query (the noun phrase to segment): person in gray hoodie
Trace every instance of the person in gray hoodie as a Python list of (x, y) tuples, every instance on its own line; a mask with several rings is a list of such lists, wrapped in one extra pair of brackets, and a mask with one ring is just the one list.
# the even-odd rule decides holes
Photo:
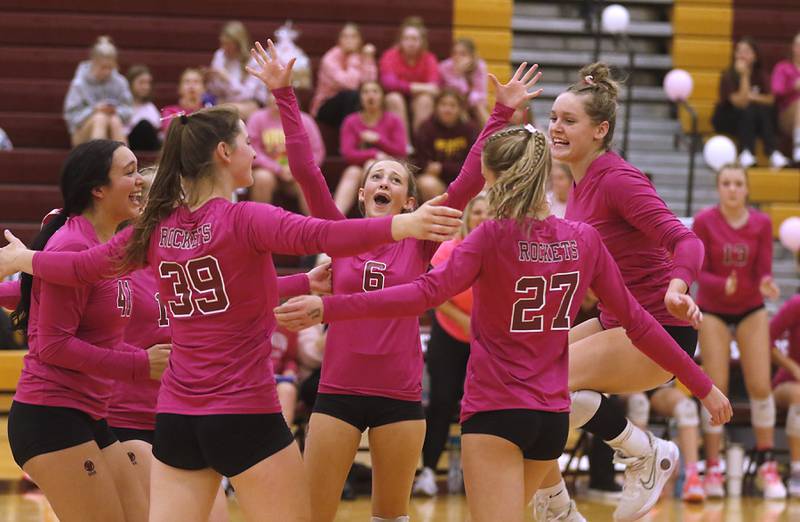
[(111, 139), (128, 144), (124, 126), (132, 114), (132, 95), (127, 81), (117, 70), (117, 50), (109, 36), (100, 36), (91, 49), (90, 59), (79, 64), (64, 102), (64, 117), (74, 146), (92, 139)]

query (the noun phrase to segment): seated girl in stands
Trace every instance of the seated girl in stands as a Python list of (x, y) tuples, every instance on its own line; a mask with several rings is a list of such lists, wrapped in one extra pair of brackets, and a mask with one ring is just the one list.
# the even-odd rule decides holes
[(793, 40), (791, 51), (791, 58), (779, 62), (773, 69), (771, 81), (772, 93), (774, 94), (779, 114), (779, 125), (781, 132), (792, 137), (793, 147), (792, 158), (795, 163), (800, 163), (800, 33), (797, 33)]
[(407, 147), (406, 134), (401, 120), (394, 113), (384, 110), (384, 90), (378, 82), (372, 81), (360, 85), (360, 98), (361, 110), (346, 117), (340, 131), (340, 151), (349, 165), (343, 172), (334, 196), (335, 205), (344, 215), (348, 214), (354, 202), (365, 171), (374, 161), (392, 157), (404, 157)]
[[(699, 329), (699, 341), (705, 370), (724, 394), (728, 391), (730, 364), (730, 345), (734, 335), (740, 351), (741, 366), (751, 406), (751, 418), (758, 458), (757, 484), (767, 499), (785, 498), (786, 490), (779, 475), (773, 454), (776, 407), (770, 384), (769, 329), (767, 312), (764, 305), (764, 298), (778, 299), (779, 291), (772, 277), (772, 225), (768, 216), (747, 206), (748, 183), (746, 170), (735, 164), (721, 168), (716, 178), (720, 204), (697, 213), (692, 229), (705, 246), (705, 258), (698, 279), (697, 304), (703, 312), (703, 320)], [(707, 497), (724, 497), (719, 457), (723, 433), (721, 427), (709, 425), (707, 411), (703, 410), (702, 415), (705, 434), (706, 468), (704, 483)]]
[[(773, 359), (780, 367), (772, 382), (776, 404), (780, 407), (788, 410), (785, 426), (789, 446), (791, 465), (791, 470), (788, 486), (790, 497), (800, 497), (800, 293), (787, 300), (770, 322), (770, 336), (773, 347), (772, 351)], [(784, 353), (774, 346), (775, 341), (784, 337), (788, 337), (789, 346), (788, 353)]]
[[(266, 108), (256, 111), (247, 122), (248, 135), (256, 154), (253, 164), (253, 184), (250, 189), (250, 200), (271, 204), (275, 190), (281, 187), (293, 197), (298, 199), (303, 213), (308, 214), (302, 194), (297, 187), (288, 164), (285, 142), (285, 137), (277, 107), (273, 96), (269, 93)], [(326, 152), (319, 129), (314, 119), (306, 113), (301, 113), (302, 123), (311, 141), (314, 160), (318, 166), (323, 164)]]
[(228, 103), (235, 105), (242, 117), (246, 122), (250, 115), (266, 102), (267, 90), (257, 79), (247, 74), (245, 67), (255, 65), (249, 54), (252, 44), (249, 34), (243, 23), (236, 21), (230, 21), (224, 25), (219, 37), (220, 47), (214, 54), (210, 68), (206, 72), (206, 84), (208, 92), (214, 96), (216, 104)]
[(319, 121), (339, 129), (345, 117), (359, 109), (359, 87), (362, 83), (377, 80), (377, 67), (375, 61), (375, 46), (369, 43), (364, 44), (360, 30), (355, 23), (347, 23), (340, 31), (337, 44), (323, 55), (319, 69), (316, 91), (311, 102), (310, 112)]
[(158, 134), (161, 126), (159, 111), (151, 100), (153, 78), (148, 68), (143, 65), (135, 65), (128, 70), (127, 77), (133, 98), (133, 114), (126, 126), (130, 149), (134, 150), (155, 151), (159, 149), (161, 144)]
[(162, 134), (165, 134), (173, 118), (180, 114), (189, 115), (196, 111), (204, 107), (203, 97), (204, 91), (203, 77), (201, 71), (195, 68), (187, 68), (182, 72), (179, 83), (178, 92), (179, 97), (178, 104), (164, 107), (161, 112), (161, 128)]
[(451, 57), (443, 61), (439, 65), (440, 80), (442, 87), (454, 89), (466, 98), (472, 116), (482, 125), (488, 120), (487, 95), (487, 65), (477, 54), (473, 40), (468, 38), (459, 38), (454, 42)]
[(117, 49), (108, 36), (100, 36), (90, 50), (90, 59), (79, 64), (74, 75), (64, 102), (64, 118), (67, 124), (73, 146), (83, 143), (92, 139), (110, 139), (127, 143), (125, 124), (131, 119), (133, 99), (127, 80), (117, 71)]
[(457, 176), (477, 135), (477, 130), (466, 118), (464, 98), (457, 92), (451, 89), (444, 89), (436, 97), (434, 115), (420, 126), (414, 136), (415, 164), (421, 171), (417, 178), (418, 188), (422, 202), (444, 193), (446, 188)]
[(756, 163), (755, 152), (756, 139), (760, 137), (763, 141), (765, 151), (773, 168), (782, 168), (788, 164), (788, 159), (777, 150), (774, 120), (773, 96), (770, 91), (769, 74), (763, 70), (758, 49), (752, 39), (745, 37), (736, 42), (732, 65), (721, 74), (719, 89), (719, 101), (715, 109), (712, 122), (716, 132), (734, 135), (738, 139), (740, 149), (739, 162), (743, 167), (748, 168)]
[[(433, 113), (435, 96), (438, 92), (439, 76), (437, 58), (428, 50), (427, 29), (419, 17), (408, 17), (401, 25), (397, 44), (384, 52), (380, 59), (380, 81), (387, 92), (386, 101), (387, 109), (400, 117), (409, 136)], [(408, 120), (408, 107), (410, 103), (411, 125)]]

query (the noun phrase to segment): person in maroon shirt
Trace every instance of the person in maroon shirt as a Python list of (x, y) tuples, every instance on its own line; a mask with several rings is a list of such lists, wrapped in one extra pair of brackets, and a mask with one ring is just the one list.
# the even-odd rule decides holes
[[(728, 392), (731, 334), (732, 329), (739, 348), (742, 371), (751, 404), (751, 422), (754, 430), (759, 463), (757, 482), (766, 498), (785, 498), (786, 493), (772, 454), (776, 411), (770, 385), (770, 368), (768, 320), (763, 298), (778, 299), (779, 291), (772, 278), (772, 225), (768, 216), (747, 206), (747, 173), (741, 166), (723, 166), (717, 175), (718, 205), (699, 212), (694, 221), (693, 230), (704, 243), (706, 255), (698, 281), (697, 302), (705, 316), (700, 329), (700, 345), (703, 356), (703, 366), (721, 390)], [(703, 411), (707, 468), (704, 481), (707, 496), (719, 498), (725, 495), (719, 463), (719, 454), (723, 433), (718, 427), (709, 427), (707, 420), (707, 412)]]
[[(788, 410), (786, 420), (786, 433), (789, 445), (791, 467), (788, 485), (789, 495), (794, 498), (800, 497), (800, 294), (796, 294), (787, 300), (770, 322), (770, 338), (772, 345), (773, 361), (779, 365), (779, 369), (772, 381), (774, 397), (777, 405)], [(788, 353), (784, 354), (781, 350), (774, 346), (776, 341), (785, 337), (788, 341)]]
[[(645, 175), (610, 150), (616, 121), (618, 85), (611, 77), (608, 65), (598, 63), (584, 67), (579, 74), (579, 80), (557, 98), (550, 114), (550, 134), (553, 158), (568, 165), (575, 180), (567, 205), (566, 219), (586, 222), (596, 228), (620, 269), (627, 286), (636, 299), (670, 334), (690, 356), (694, 356), (701, 313), (687, 292), (702, 264), (703, 246), (697, 237), (679, 221), (667, 207)], [(623, 494), (614, 516), (617, 521), (634, 520), (644, 515), (656, 502), (664, 485), (676, 466), (679, 453), (677, 446), (640, 429), (627, 420), (623, 411), (610, 403), (603, 393), (626, 394), (652, 389), (670, 380), (672, 376), (634, 347), (616, 317), (600, 302), (601, 317), (581, 324), (571, 331), (569, 364), (570, 390), (574, 391), (571, 426), (583, 428), (600, 437), (616, 450), (616, 461), (627, 465)], [(562, 515), (567, 520), (583, 520), (570, 501), (556, 465), (535, 498), (537, 518), (546, 521)]]
[(466, 103), (464, 97), (454, 90), (446, 88), (436, 96), (434, 115), (420, 126), (414, 137), (415, 154), (414, 159), (416, 165), (421, 171), (417, 176), (417, 183), (421, 199), (423, 202), (445, 192), (446, 188), (457, 176), (477, 135), (477, 130), (466, 118)]
[(788, 164), (788, 160), (776, 147), (774, 98), (770, 91), (770, 80), (768, 71), (763, 70), (757, 46), (751, 38), (743, 37), (736, 43), (732, 65), (721, 74), (719, 89), (719, 99), (712, 117), (712, 123), (716, 132), (734, 135), (738, 139), (740, 149), (739, 162), (746, 168), (756, 164), (755, 152), (756, 138), (761, 137), (772, 168), (782, 168)]

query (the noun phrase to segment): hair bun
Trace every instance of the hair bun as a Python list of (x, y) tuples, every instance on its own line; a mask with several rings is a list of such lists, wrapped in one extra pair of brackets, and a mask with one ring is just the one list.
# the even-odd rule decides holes
[[(616, 99), (619, 93), (619, 84), (613, 79), (609, 65), (602, 62), (597, 62), (584, 66), (578, 73), (580, 83), (592, 85), (599, 89), (607, 91), (610, 96)], [(586, 80), (591, 77), (590, 81)]]

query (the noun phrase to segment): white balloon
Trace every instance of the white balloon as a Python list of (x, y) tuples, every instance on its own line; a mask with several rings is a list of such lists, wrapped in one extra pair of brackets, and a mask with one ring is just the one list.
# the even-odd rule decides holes
[(617, 4), (611, 4), (604, 9), (602, 13), (602, 27), (605, 32), (616, 34), (623, 33), (627, 31), (630, 20), (630, 15), (628, 9), (621, 5)]
[(672, 101), (684, 101), (688, 99), (691, 94), (693, 87), (693, 80), (691, 75), (687, 71), (680, 69), (673, 69), (664, 77), (663, 87), (667, 97)]
[(779, 228), (779, 237), (782, 244), (789, 250), (796, 253), (800, 248), (800, 217), (793, 216), (788, 218), (782, 222)]
[(720, 135), (716, 135), (709, 139), (706, 143), (703, 150), (703, 156), (708, 166), (716, 172), (723, 166), (736, 161), (737, 151), (736, 146), (730, 138)]

